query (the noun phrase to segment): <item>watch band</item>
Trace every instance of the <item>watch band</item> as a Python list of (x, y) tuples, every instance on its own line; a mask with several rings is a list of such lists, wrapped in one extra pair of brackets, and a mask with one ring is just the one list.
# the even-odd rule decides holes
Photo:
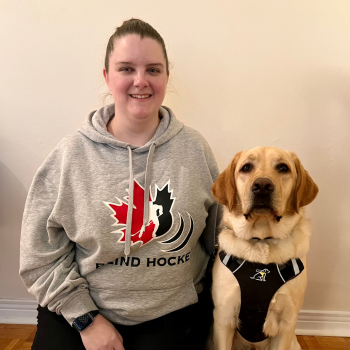
[(94, 310), (76, 318), (73, 322), (72, 326), (79, 332), (83, 331), (85, 329), (93, 323), (94, 319), (99, 313), (99, 311), (98, 310)]

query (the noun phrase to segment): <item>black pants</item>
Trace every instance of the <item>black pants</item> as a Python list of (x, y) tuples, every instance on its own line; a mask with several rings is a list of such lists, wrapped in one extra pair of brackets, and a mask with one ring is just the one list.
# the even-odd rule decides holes
[[(209, 292), (202, 292), (199, 296), (199, 302), (156, 319), (133, 326), (114, 325), (123, 338), (123, 343), (125, 350), (203, 350), (212, 320), (212, 304)], [(85, 350), (79, 333), (71, 327), (64, 317), (52, 312), (45, 308), (38, 306), (38, 329), (32, 346), (32, 350)]]

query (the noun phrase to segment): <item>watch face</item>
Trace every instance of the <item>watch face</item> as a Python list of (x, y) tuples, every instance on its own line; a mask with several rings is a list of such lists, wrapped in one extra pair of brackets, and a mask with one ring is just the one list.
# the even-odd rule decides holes
[(89, 313), (87, 313), (75, 319), (73, 323), (73, 327), (80, 332), (86, 328), (93, 323), (94, 317)]

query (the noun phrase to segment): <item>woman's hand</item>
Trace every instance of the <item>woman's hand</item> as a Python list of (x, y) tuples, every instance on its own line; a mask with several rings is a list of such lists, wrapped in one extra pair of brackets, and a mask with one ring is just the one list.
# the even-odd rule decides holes
[(81, 332), (80, 333), (82, 340), (86, 350), (124, 350), (123, 343), (123, 338), (111, 323), (101, 315), (99, 313), (94, 319), (93, 324)]

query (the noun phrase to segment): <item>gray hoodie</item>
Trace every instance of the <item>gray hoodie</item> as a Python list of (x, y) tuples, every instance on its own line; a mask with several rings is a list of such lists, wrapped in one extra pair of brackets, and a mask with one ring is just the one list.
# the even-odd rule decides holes
[(197, 295), (202, 289), (202, 284), (209, 255), (213, 249), (217, 214), (217, 205), (211, 194), (211, 186), (218, 176), (218, 169), (212, 153), (207, 143), (199, 133), (178, 121), (168, 107), (160, 107), (161, 120), (153, 138), (145, 146), (137, 147), (120, 142), (107, 131), (106, 126), (114, 113), (114, 105), (109, 105), (91, 113), (78, 132), (63, 139), (50, 154), (36, 173), (28, 195), (23, 218), (21, 242), (20, 275), (27, 288), (37, 299), (40, 305), (64, 316), (71, 325), (75, 318), (96, 309), (111, 322), (132, 325), (153, 319), (197, 302)]

